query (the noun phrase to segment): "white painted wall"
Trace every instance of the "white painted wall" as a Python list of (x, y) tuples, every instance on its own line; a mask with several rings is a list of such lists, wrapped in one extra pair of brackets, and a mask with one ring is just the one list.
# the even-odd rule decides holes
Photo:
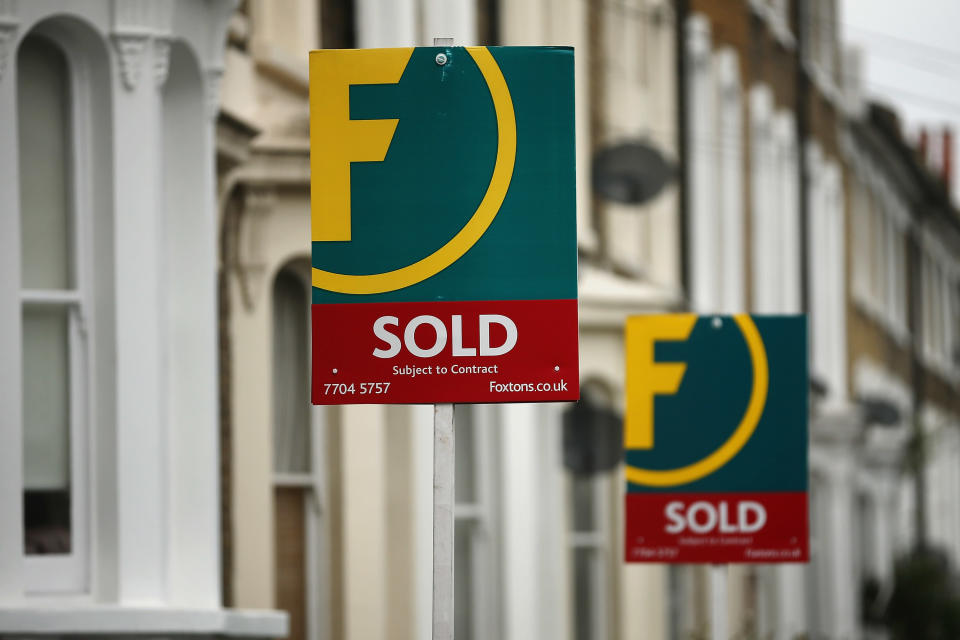
[[(55, 605), (74, 630), (95, 633), (108, 628), (129, 633), (161, 628), (197, 634), (238, 632), (254, 623), (264, 635), (283, 634), (284, 618), (273, 614), (233, 617), (220, 609), (220, 514), (215, 266), (217, 237), (213, 173), (213, 126), (222, 49), (231, 3), (93, 1), (82, 4), (43, 0), (27, 3), (0, 3), (0, 21), (11, 38), (0, 38), (0, 58), (8, 61), (0, 78), (0, 103), (14, 101), (16, 47), (21, 38), (42, 21), (46, 36), (61, 40), (74, 61), (81, 89), (95, 87), (93, 101), (106, 101), (79, 123), (89, 122), (106, 154), (76, 167), (80, 188), (87, 193), (110, 235), (93, 239), (95, 271), (110, 276), (95, 283), (99, 291), (112, 291), (112, 299), (98, 304), (93, 331), (111, 357), (98, 359), (91, 372), (96, 421), (87, 443), (91, 473), (80, 488), (90, 498), (90, 577), (84, 594), (36, 599), (25, 597), (20, 538), (21, 517), (3, 519), (13, 524), (0, 530), (0, 632), (39, 632), (50, 607)], [(7, 142), (0, 166), (9, 200), (0, 218), (9, 239), (19, 239), (15, 109), (0, 111), (0, 134)], [(4, 450), (20, 458), (19, 371), (3, 369), (5, 400), (0, 420), (5, 426)], [(2, 464), (0, 506), (7, 515), (20, 511), (20, 465)], [(19, 285), (18, 264), (0, 274), (0, 295), (10, 296)], [(6, 316), (0, 323), (1, 340), (18, 339), (19, 332)], [(71, 609), (96, 603), (103, 607), (92, 616), (70, 617)], [(126, 613), (150, 607), (150, 620)], [(8, 298), (1, 307), (18, 309)], [(2, 252), (17, 257), (16, 246)]]

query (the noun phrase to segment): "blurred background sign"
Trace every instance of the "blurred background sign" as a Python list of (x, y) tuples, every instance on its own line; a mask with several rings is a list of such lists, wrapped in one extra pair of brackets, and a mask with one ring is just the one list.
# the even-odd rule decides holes
[(730, 563), (808, 561), (807, 472), (807, 418), (808, 388), (805, 316), (702, 316), (677, 314), (630, 317), (627, 322), (627, 410), (625, 430), (626, 462), (626, 561), (636, 562)]

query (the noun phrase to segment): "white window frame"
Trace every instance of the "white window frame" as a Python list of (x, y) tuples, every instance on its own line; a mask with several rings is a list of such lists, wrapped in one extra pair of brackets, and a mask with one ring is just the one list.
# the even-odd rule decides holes
[[(307, 638), (311, 640), (327, 640), (331, 637), (330, 584), (330, 524), (327, 512), (330, 503), (325, 474), (327, 467), (327, 407), (310, 405), (310, 471), (305, 473), (277, 472), (275, 468), (272, 473), (272, 488), (304, 488), (305, 539), (306, 545), (304, 561), (306, 580), (305, 606)], [(312, 292), (309, 276), (308, 257), (300, 261), (292, 261), (279, 269), (272, 282), (271, 300), (274, 304), (276, 276), (285, 270), (297, 278), (304, 289), (307, 306), (304, 310), (306, 317), (306, 333), (304, 345), (308, 352), (312, 354), (312, 338), (309, 303)], [(273, 438), (276, 424), (270, 431)], [(273, 353), (273, 367), (277, 364)], [(275, 496), (275, 490), (271, 495), (272, 500)]]
[(905, 206), (883, 181), (874, 166), (864, 159), (855, 163), (852, 210), (853, 258), (852, 264), (853, 300), (864, 313), (887, 330), (891, 337), (903, 345), (910, 335), (907, 317), (906, 280), (908, 268), (906, 254), (906, 231), (910, 220)]
[(835, 161), (826, 159), (816, 142), (808, 142), (808, 166), (811, 179), (809, 184), (811, 256), (808, 266), (811, 286), (811, 329), (813, 369), (828, 385), (830, 401), (842, 403), (847, 395), (845, 319), (846, 315), (845, 268), (845, 232), (842, 181), (839, 167)]
[(455, 526), (464, 522), (471, 527), (470, 548), (471, 601), (458, 606), (469, 606), (471, 611), (472, 637), (478, 639), (502, 637), (501, 620), (501, 605), (498, 597), (500, 580), (500, 540), (498, 487), (499, 468), (497, 432), (497, 407), (493, 405), (475, 404), (458, 406), (461, 410), (470, 412), (475, 440), (472, 445), (475, 495), (471, 502), (456, 501), (454, 509)]
[(612, 628), (609, 622), (612, 618), (610, 589), (612, 577), (611, 572), (611, 539), (610, 524), (612, 517), (610, 503), (612, 484), (617, 474), (610, 472), (593, 474), (584, 480), (590, 484), (593, 511), (591, 517), (596, 526), (590, 531), (579, 531), (574, 528), (573, 516), (574, 508), (573, 477), (568, 475), (567, 490), (570, 509), (568, 540), (570, 571), (570, 631), (575, 634), (577, 627), (575, 556), (577, 551), (586, 550), (591, 553), (591, 588), (589, 594), (591, 605), (590, 636), (592, 640), (606, 640), (611, 637)]
[[(85, 55), (75, 55), (68, 36), (52, 25), (44, 25), (24, 36), (39, 35), (50, 41), (62, 51), (67, 63), (69, 94), (68, 125), (70, 154), (68, 160), (67, 176), (69, 193), (68, 212), (71, 229), (74, 287), (73, 291), (20, 290), (20, 306), (58, 306), (68, 309), (69, 327), (70, 461), (71, 553), (61, 555), (24, 555), (23, 587), (27, 595), (84, 594), (90, 591), (91, 544), (90, 459), (92, 432), (91, 426), (96, 392), (92, 372), (96, 370), (95, 363), (93, 286), (94, 282), (91, 256), (93, 205), (90, 171), (92, 164), (91, 99)], [(21, 238), (17, 238), (18, 257), (21, 250)]]

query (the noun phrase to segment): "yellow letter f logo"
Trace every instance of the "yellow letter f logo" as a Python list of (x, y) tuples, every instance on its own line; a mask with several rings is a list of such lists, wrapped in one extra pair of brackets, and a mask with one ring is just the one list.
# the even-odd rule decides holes
[(697, 320), (697, 316), (693, 314), (674, 315), (629, 317), (626, 326), (626, 351), (627, 355), (626, 386), (628, 398), (625, 425), (625, 448), (630, 449), (651, 449), (654, 445), (654, 396), (676, 394), (686, 369), (686, 363), (656, 363), (654, 357), (654, 349), (656, 341), (685, 341), (689, 336)]
[(312, 241), (351, 241), (350, 194), (350, 162), (375, 162), (384, 160), (398, 123), (398, 119), (350, 120), (349, 91), (352, 84), (395, 84), (399, 81), (413, 51), (412, 47), (403, 49), (331, 50), (312, 51), (309, 58), (310, 84), (310, 105)]

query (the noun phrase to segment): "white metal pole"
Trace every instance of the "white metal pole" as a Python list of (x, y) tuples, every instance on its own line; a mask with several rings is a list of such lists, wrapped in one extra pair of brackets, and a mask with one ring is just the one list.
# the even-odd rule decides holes
[(433, 613), (432, 640), (454, 640), (454, 551), (455, 461), (454, 404), (436, 404), (434, 408), (434, 465), (433, 488)]
[[(432, 640), (454, 640), (454, 593), (455, 453), (454, 408), (453, 403), (437, 403), (434, 408), (433, 547), (433, 567)], [(433, 46), (453, 47), (453, 38), (434, 38)]]
[(710, 567), (711, 605), (711, 640), (727, 640), (729, 636), (728, 632), (727, 589), (728, 564), (715, 564)]

